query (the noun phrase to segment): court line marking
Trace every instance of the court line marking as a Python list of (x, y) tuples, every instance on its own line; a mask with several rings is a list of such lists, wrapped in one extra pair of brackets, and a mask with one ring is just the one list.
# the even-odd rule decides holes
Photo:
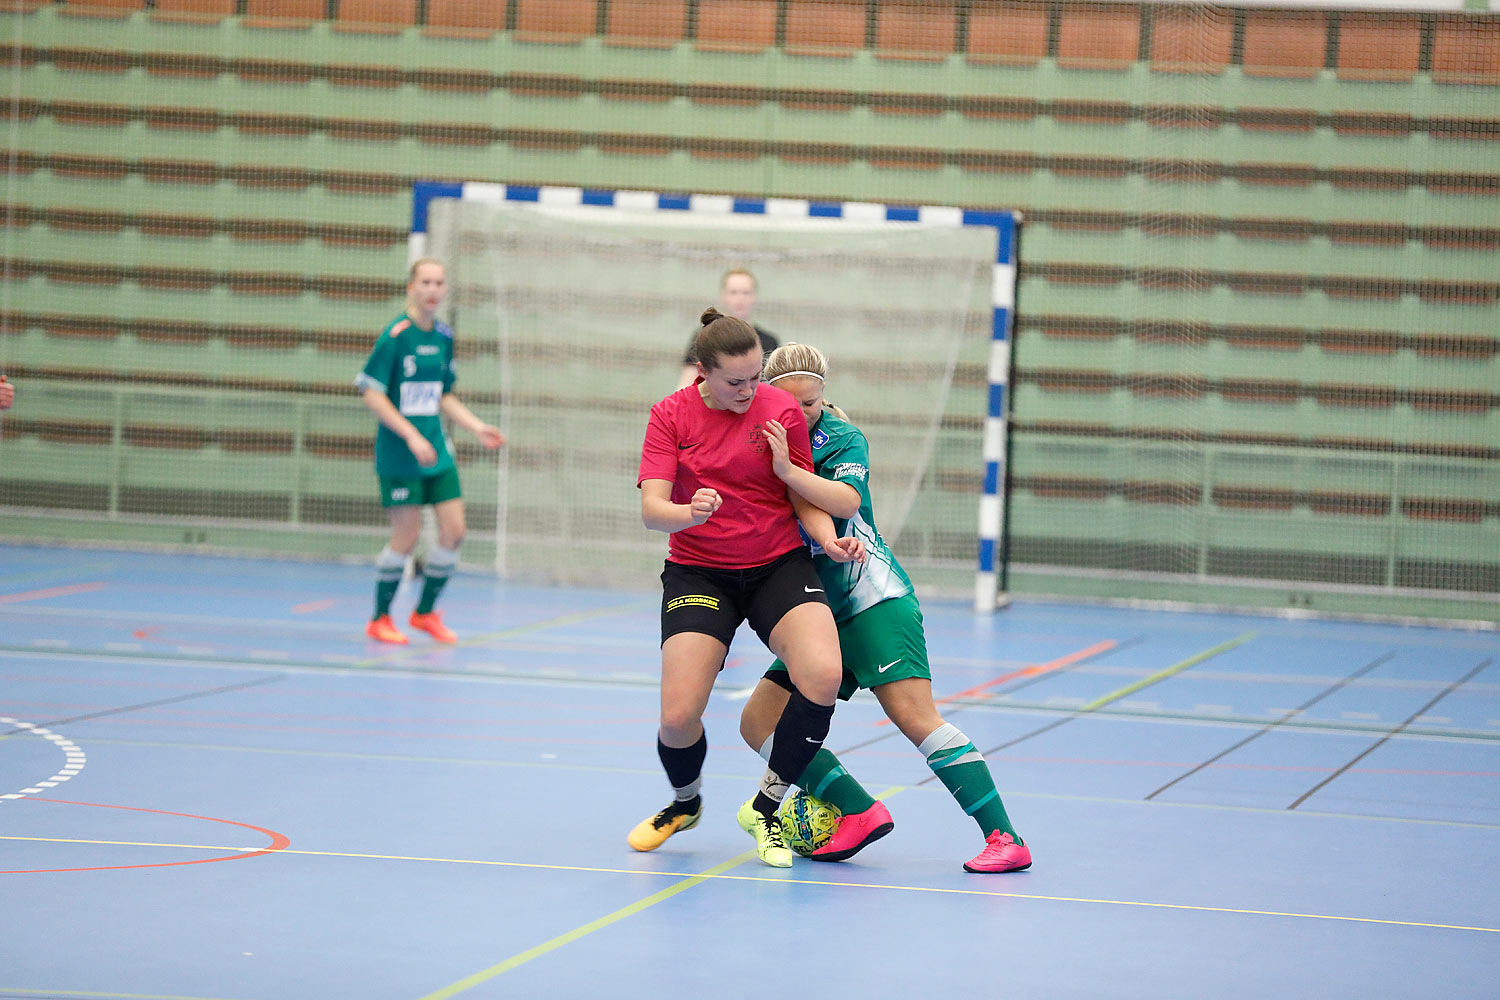
[[(177, 750), (191, 750), (404, 763), (509, 768), (560, 769), (569, 771), (658, 776), (662, 773), (656, 768), (534, 760), (525, 761), (409, 754), (381, 754), (358, 752), (282, 748), (92, 737), (89, 744), (112, 745)], [(1500, 830), (1500, 823), (1490, 823), (1302, 809), (1300, 815), (1363, 821), (1395, 822), (1448, 827)], [(1124, 805), (1140, 805), (1141, 799), (1044, 792), (1010, 792), (1007, 797), (1046, 800), (1090, 802)], [(1161, 808), (1215, 809), (1286, 815), (1285, 808), (1215, 803), (1153, 801), (1152, 805)], [(744, 780), (753, 776), (746, 773), (704, 771), (704, 778)], [(931, 791), (936, 789), (927, 778), (908, 787)]]
[[(377, 673), (382, 676), (427, 678), (476, 683), (590, 686), (602, 689), (623, 688), (656, 690), (660, 685), (658, 676), (625, 677), (515, 671), (482, 665), (461, 669), (421, 665), (373, 665), (356, 671), (353, 656), (348, 662), (276, 661), (277, 671), (296, 674)], [(268, 662), (240, 657), (206, 657), (198, 654), (155, 652), (125, 653), (9, 646), (0, 643), (0, 657), (76, 660), (81, 661), (118, 660), (210, 669), (266, 669)], [(1191, 722), (1258, 727), (1274, 721), (1280, 726), (1332, 733), (1387, 733), (1389, 726), (1349, 721), (1216, 715), (1182, 711), (1138, 711), (1117, 707), (1099, 713), (1106, 716), (1165, 722)], [(1491, 743), (1500, 740), (1500, 733), (1469, 729), (1455, 730), (1419, 726), (1407, 726), (1395, 738)], [(961, 707), (990, 711), (1034, 712), (1052, 715), (1082, 711), (1078, 708), (1006, 699), (1000, 702), (986, 698), (956, 703)], [(1261, 680), (1269, 675), (1243, 675), (1246, 680)]]
[[(1180, 782), (1207, 768), (1253, 741), (1277, 728), (1282, 720), (1274, 720), (1250, 735), (1208, 758), (1145, 796), (1145, 801), (1151, 801), (1158, 795)], [(1286, 719), (1307, 710), (1320, 701), (1344, 689), (1349, 683), (1360, 678), (1395, 656), (1395, 651), (1387, 651), (1346, 677), (1320, 691), (1297, 707), (1286, 711)]]
[(105, 589), (108, 585), (105, 581), (94, 582), (56, 587), (10, 594), (0, 595), (0, 605), (92, 592)]
[[(1117, 647), (1119, 643), (1114, 639), (1108, 639), (1043, 664), (1034, 664), (1012, 671), (963, 691), (936, 699), (933, 704), (941, 705), (953, 702), (959, 699), (973, 697), (986, 689), (1017, 678), (1035, 676), (1051, 672), (1077, 663)], [(891, 725), (889, 718), (877, 721), (876, 727)]]
[[(264, 685), (285, 679), (284, 674), (274, 673), (236, 683), (172, 696), (147, 702), (115, 707), (94, 712), (50, 721), (43, 725), (51, 727), (96, 719), (198, 699)], [(1, 739), (14, 734), (0, 734)]]
[[(248, 829), (269, 836), (272, 844), (261, 848), (245, 847), (223, 848), (210, 846), (202, 849), (231, 851), (235, 853), (224, 856), (175, 862), (162, 862), (146, 864), (0, 871), (0, 875), (100, 871), (170, 867), (211, 863), (255, 857), (282, 852), (290, 843), (289, 838), (277, 831), (247, 823), (214, 817), (155, 809), (109, 804), (38, 798), (31, 801), (129, 811), (200, 820)], [(94, 843), (102, 845), (131, 846), (150, 846), (199, 849), (199, 845), (160, 844), (79, 840), (66, 840), (59, 838), (34, 838), (5, 836), (0, 838), (6, 840), (34, 840), (50, 842)]]
[(1148, 676), (1142, 679), (1087, 703), (1079, 708), (1079, 712), (1090, 712), (1157, 683), (1193, 666), (1230, 650), (1248, 641), (1256, 636), (1257, 632), (1252, 630)]
[(15, 726), (15, 731), (8, 733), (0, 733), (0, 741), (15, 738), (19, 735), (30, 735), (39, 736), (50, 742), (64, 754), (65, 762), (63, 767), (46, 779), (18, 791), (0, 794), (0, 800), (15, 800), (27, 795), (41, 794), (43, 790), (67, 781), (81, 772), (87, 764), (86, 753), (70, 739), (43, 726), (23, 721), (7, 716), (0, 716), (0, 726)]
[(1441, 692), (1435, 696), (1403, 722), (1385, 734), (1366, 749), (1344, 764), (1333, 773), (1306, 791), (1287, 807), (1289, 811), (1297, 808), (1316, 793), (1350, 770), (1353, 766), (1374, 752), (1443, 699), (1490, 666), (1492, 659), (1487, 657), (1460, 678), (1452, 682)]
[(666, 900), (711, 878), (717, 877), (755, 856), (755, 851), (747, 851), (699, 874), (685, 877), (683, 881), (516, 954), (503, 961), (423, 996), (418, 1000), (445, 1000), (554, 950)]
[(174, 995), (145, 994), (41, 989), (28, 987), (0, 986), (0, 1000), (6, 997), (24, 998), (28, 1000), (41, 997), (96, 998), (100, 1000), (228, 1000), (228, 998)]
[[(1089, 702), (1070, 709), (1053, 708), (1053, 712), (1067, 712), (1059, 718), (997, 745), (981, 751), (985, 755), (993, 754), (1042, 735), (1096, 712), (1101, 708), (1248, 641), (1257, 634), (1254, 630), (1193, 656)], [(1116, 710), (1103, 714), (1107, 716), (1122, 715), (1145, 719), (1155, 719), (1159, 713), (1137, 710), (1124, 711)], [(919, 783), (924, 785), (938, 779), (935, 774)]]
[[(627, 875), (686, 879), (684, 884), (646, 898), (584, 926), (594, 930), (627, 914), (636, 912), (687, 887), (711, 880), (808, 885), (835, 888), (867, 889), (1115, 906), (1123, 906), (1242, 915), (1279, 917), (1500, 934), (1500, 927), (1492, 927), (1354, 916), (1136, 900), (1080, 897), (933, 886), (926, 886), (728, 874), (729, 870), (754, 856), (750, 850), (703, 872), (668, 872), (543, 863), (309, 850), (287, 848), (274, 852), (284, 855), (512, 868), (545, 871), (566, 871), (590, 874)], [(0, 841), (14, 841), (207, 850), (238, 850), (228, 846), (34, 837), (0, 835)], [(419, 1000), (434, 1000), (454, 994), (434, 993)], [(573, 941), (582, 934), (569, 932), (554, 941), (566, 937)]]
[[(1296, 815), (1338, 820), (1371, 821), (1417, 825), (1500, 831), (1500, 824), (1475, 821), (1434, 819), (1421, 817), (1348, 813), (1329, 810), (1297, 810)], [(1252, 813), (1267, 815), (1288, 816), (1288, 811), (1282, 807), (1258, 806), (1203, 802), (1178, 802), (1155, 800), (1150, 803), (1151, 808), (1171, 808)], [(1145, 800), (1059, 793), (1019, 793), (1009, 797), (1119, 805), (1143, 805)]]
[[(620, 676), (592, 676), (571, 672), (549, 672), (514, 670), (485, 663), (456, 668), (425, 664), (419, 660), (407, 662), (365, 662), (352, 657), (337, 662), (290, 659), (269, 661), (244, 655), (212, 655), (210, 650), (196, 649), (184, 652), (180, 646), (177, 651), (140, 649), (135, 651), (0, 645), (0, 657), (79, 661), (93, 664), (101, 661), (145, 663), (165, 667), (184, 667), (208, 669), (266, 669), (273, 665), (277, 671), (317, 675), (343, 674), (498, 683), (544, 683), (594, 686), (602, 689), (624, 687), (656, 691), (659, 687), (659, 675)], [(431, 653), (443, 650), (422, 648)]]
[[(449, 649), (471, 647), (494, 641), (510, 639), (542, 630), (579, 624), (599, 618), (622, 614), (628, 611), (639, 611), (646, 605), (640, 598), (628, 602), (610, 605), (586, 611), (562, 615), (488, 633), (482, 633), (443, 648)], [(429, 653), (433, 651), (429, 646), (419, 646), (415, 648), (400, 647), (383, 655), (356, 661), (351, 666), (360, 667), (405, 662), (410, 655)]]
[[(318, 635), (330, 637), (348, 637), (352, 646), (366, 642), (360, 621), (350, 623), (312, 620), (299, 617), (247, 617), (162, 611), (156, 608), (120, 610), (101, 608), (42, 607), (10, 610), (0, 602), (0, 618), (19, 618), (22, 614), (50, 619), (64, 620), (64, 624), (96, 624), (101, 621), (136, 622), (144, 616), (157, 623), (176, 625), (203, 630), (215, 628), (282, 629), (300, 635)], [(584, 615), (596, 614), (601, 611), (639, 611), (655, 607), (660, 599), (638, 599), (577, 614)], [(556, 622), (550, 621), (514, 627), (521, 630), (536, 627), (546, 627)], [(100, 582), (96, 587), (106, 587), (108, 583)], [(655, 633), (647, 633), (647, 640)]]

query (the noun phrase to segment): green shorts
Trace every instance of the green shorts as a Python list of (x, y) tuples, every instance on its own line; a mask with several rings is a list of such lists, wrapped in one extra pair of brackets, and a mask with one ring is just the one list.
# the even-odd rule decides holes
[(408, 505), (430, 505), (461, 497), (460, 480), (456, 469), (451, 468), (446, 471), (430, 477), (392, 477), (378, 476), (382, 506), (387, 508)]
[[(913, 593), (900, 598), (882, 602), (838, 625), (843, 665), (843, 677), (837, 697), (849, 700), (857, 689), (869, 689), (897, 680), (914, 677), (931, 680), (920, 602)], [(772, 673), (786, 673), (785, 664), (778, 658), (765, 673), (768, 678), (782, 684)]]

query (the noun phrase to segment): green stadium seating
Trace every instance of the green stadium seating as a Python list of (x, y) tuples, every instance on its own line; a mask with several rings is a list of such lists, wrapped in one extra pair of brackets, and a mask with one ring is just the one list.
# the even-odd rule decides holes
[[(411, 179), (425, 177), (1023, 208), (1014, 518), (1021, 555), (1134, 565), (1263, 573), (1270, 566), (1332, 579), (1431, 583), (1496, 542), (1497, 337), (1500, 207), (1497, 22), (1482, 15), (1214, 9), (990, 0), (880, 3), (755, 0), (344, 1), (251, 0), (99, 4), (48, 4), (31, 12), (11, 64), (20, 98), (10, 217), (19, 228), (6, 305), (18, 331), (7, 360), (39, 390), (6, 422), (0, 502), (36, 502), (53, 480), (89, 509), (232, 511), (200, 478), (244, 474), (272, 484), (246, 501), (260, 514), (380, 525), (367, 480), (370, 421), (348, 384), (374, 334), (398, 308)], [(984, 391), (981, 360), (955, 386), (942, 439), (942, 482), (910, 522), (911, 545), (941, 551), (974, 516), (978, 487), (970, 453)], [(493, 365), (468, 365), (464, 384), (490, 404), (500, 384)], [(1209, 510), (1205, 539), (1181, 538), (1182, 507)], [(79, 454), (64, 473), (41, 464), (49, 447)], [(1191, 428), (1191, 441), (1152, 441), (1167, 426)], [(1372, 539), (1400, 535), (1399, 557)]]

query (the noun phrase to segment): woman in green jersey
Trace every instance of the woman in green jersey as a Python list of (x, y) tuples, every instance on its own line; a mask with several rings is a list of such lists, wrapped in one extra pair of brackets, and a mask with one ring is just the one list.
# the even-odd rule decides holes
[[(775, 350), (766, 363), (763, 379), (792, 394), (803, 410), (810, 431), (814, 469), (812, 474), (789, 461), (783, 428), (771, 420), (764, 429), (773, 454), (773, 468), (791, 489), (833, 516), (838, 537), (851, 535), (864, 540), (867, 557), (863, 564), (835, 562), (814, 549), (814, 561), (838, 625), (844, 674), (839, 697), (847, 700), (859, 687), (871, 690), (892, 722), (916, 747), (962, 809), (975, 819), (986, 839), (983, 851), (963, 865), (969, 872), (1005, 872), (1030, 867), (1031, 853), (1011, 824), (984, 758), (962, 732), (942, 718), (934, 704), (922, 616), (911, 582), (875, 526), (868, 483), (869, 458), (866, 438), (841, 410), (824, 401), (827, 360), (815, 347), (791, 343)], [(807, 792), (838, 807), (843, 814), (832, 840), (811, 855), (815, 860), (844, 860), (894, 828), (889, 811), (852, 778), (832, 752), (821, 748), (797, 783)], [(768, 669), (743, 709), (740, 732), (750, 746), (769, 760), (774, 724), (789, 696), (785, 666), (777, 661)]]
[(455, 376), (452, 329), (435, 315), (447, 292), (446, 270), (438, 260), (423, 257), (412, 264), (408, 279), (405, 311), (383, 330), (355, 384), (362, 390), (364, 401), (379, 421), (375, 445), (375, 459), (383, 506), (390, 516), (391, 538), (379, 557), (374, 615), (365, 630), (368, 636), (382, 642), (404, 644), (409, 641), (390, 619), (390, 608), (406, 562), (421, 535), (421, 507), (433, 506), (439, 538), (426, 557), (423, 591), (408, 623), (443, 643), (454, 643), (457, 638), (432, 607), (458, 560), (458, 550), (466, 531), (464, 509), (452, 447), (443, 429), (443, 417), (467, 429), (489, 450), (501, 447), (507, 438), (500, 430), (482, 421), (452, 393)]

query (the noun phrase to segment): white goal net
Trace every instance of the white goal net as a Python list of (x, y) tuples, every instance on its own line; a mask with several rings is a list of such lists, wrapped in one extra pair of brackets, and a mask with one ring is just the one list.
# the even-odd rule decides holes
[[(759, 297), (752, 319), (784, 342), (812, 343), (830, 357), (829, 399), (844, 408), (870, 439), (876, 521), (920, 586), (963, 590), (972, 586), (981, 473), (980, 420), (984, 411), (984, 357), (991, 331), (991, 279), (996, 250), (994, 228), (700, 211), (665, 211), (471, 197), (432, 201), (427, 250), (450, 268), (450, 305), (461, 345), (496, 364), (461, 363), (459, 393), (466, 401), (495, 402), (510, 444), (502, 453), (494, 498), (496, 567), (509, 578), (622, 588), (653, 586), (666, 551), (666, 537), (643, 528), (635, 479), (649, 407), (675, 389), (685, 351), (703, 308), (717, 304), (721, 276), (730, 268), (747, 267), (757, 278)], [(956, 380), (964, 399), (953, 407)]]

